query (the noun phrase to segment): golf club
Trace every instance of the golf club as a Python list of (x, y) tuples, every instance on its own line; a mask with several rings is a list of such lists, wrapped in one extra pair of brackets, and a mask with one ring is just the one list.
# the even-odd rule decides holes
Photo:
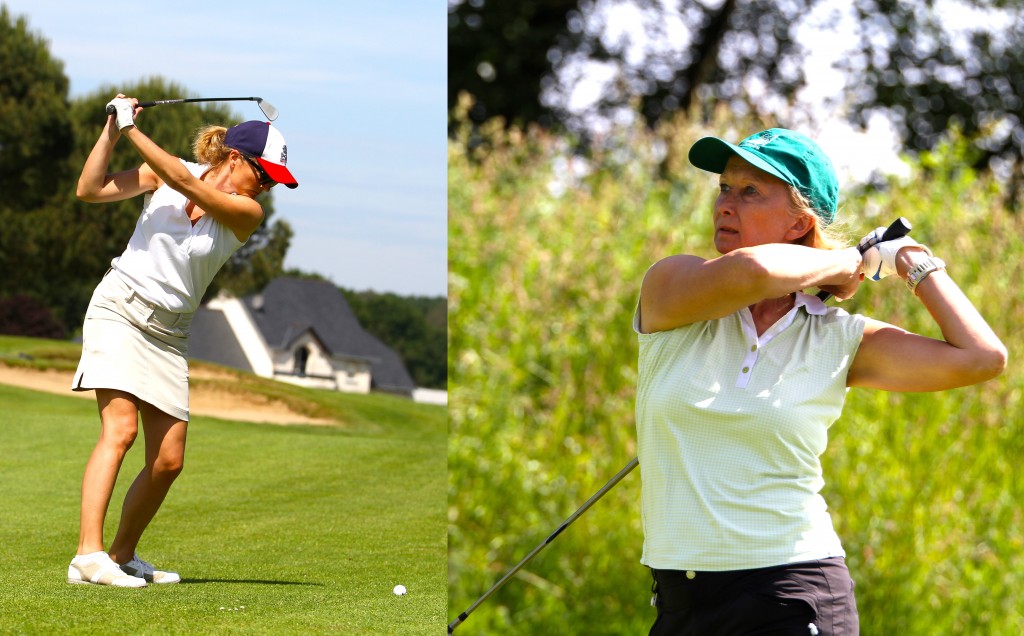
[[(278, 109), (260, 97), (228, 97), (226, 98), (188, 98), (180, 99), (160, 100), (145, 102), (139, 102), (138, 106), (145, 108), (159, 105), (172, 104), (206, 102), (241, 101), (255, 101), (265, 116), (270, 121), (275, 121), (279, 115)], [(111, 114), (115, 111), (112, 106), (108, 106), (106, 110), (107, 114)]]
[[(879, 243), (897, 239), (909, 234), (912, 229), (911, 223), (905, 217), (900, 217), (889, 225), (881, 237), (876, 241), (872, 243), (868, 243), (862, 246), (858, 246), (858, 249), (862, 255), (870, 249)], [(817, 297), (824, 301), (831, 297), (831, 293), (826, 291), (819, 291)]]
[(448, 625), (448, 634), (452, 634), (454, 629), (463, 622), (474, 610), (503, 585), (531, 559), (558, 536), (565, 529), (616, 485), (638, 465), (638, 458), (635, 457), (597, 492), (591, 497), (574, 513), (569, 517), (550, 535), (509, 571), (466, 610)]

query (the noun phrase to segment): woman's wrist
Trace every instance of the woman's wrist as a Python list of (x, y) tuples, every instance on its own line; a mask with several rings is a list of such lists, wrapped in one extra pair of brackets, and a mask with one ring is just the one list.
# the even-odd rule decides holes
[(909, 290), (916, 294), (918, 286), (922, 282), (935, 272), (945, 270), (945, 262), (940, 259), (931, 257), (927, 257), (908, 272), (906, 280), (906, 284)]
[(902, 279), (906, 280), (908, 272), (921, 262), (931, 257), (931, 253), (926, 246), (921, 245), (919, 246), (909, 246), (900, 250), (895, 260), (897, 273)]

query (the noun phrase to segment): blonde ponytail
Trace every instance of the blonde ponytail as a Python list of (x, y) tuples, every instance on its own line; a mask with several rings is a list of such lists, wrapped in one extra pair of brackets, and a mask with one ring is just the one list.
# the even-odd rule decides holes
[(213, 169), (226, 161), (231, 150), (223, 144), (227, 130), (224, 126), (208, 125), (197, 132), (193, 142), (193, 153), (198, 163), (210, 165)]

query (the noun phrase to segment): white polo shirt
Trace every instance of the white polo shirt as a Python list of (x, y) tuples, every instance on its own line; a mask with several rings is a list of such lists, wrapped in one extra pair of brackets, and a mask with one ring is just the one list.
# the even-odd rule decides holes
[[(206, 214), (193, 226), (185, 211), (186, 196), (164, 185), (145, 197), (143, 210), (125, 252), (110, 263), (113, 269), (144, 299), (169, 311), (183, 313), (195, 311), (213, 278), (223, 265), (242, 244), (230, 229)], [(181, 160), (193, 175), (199, 177), (207, 170), (208, 166)]]
[(636, 415), (642, 486), (642, 514), (645, 537), (642, 564), (658, 569), (719, 571), (757, 568), (845, 555), (820, 493), (824, 482), (819, 458), (826, 448), (828, 427), (839, 417), (845, 398), (847, 372), (863, 335), (865, 318), (826, 305), (814, 296), (798, 293), (794, 308), (758, 338), (750, 310), (745, 308), (721, 319), (699, 322), (669, 331), (647, 334), (639, 333), (639, 308), (633, 320), (640, 347)]

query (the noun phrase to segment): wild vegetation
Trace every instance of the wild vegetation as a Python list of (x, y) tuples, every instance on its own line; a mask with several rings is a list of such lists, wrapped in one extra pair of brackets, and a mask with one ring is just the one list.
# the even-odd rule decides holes
[[(465, 609), (635, 456), (634, 399), (637, 347), (631, 321), (643, 272), (658, 258), (681, 251), (712, 257), (710, 212), (717, 180), (687, 164), (685, 152), (699, 136), (711, 133), (738, 140), (766, 123), (721, 119), (705, 127), (671, 121), (654, 130), (627, 130), (588, 160), (571, 156), (572, 140), (537, 129), (524, 130), (493, 120), (470, 134), (463, 103), (449, 148), (450, 261), (449, 620)], [(948, 261), (949, 271), (1008, 345), (1011, 363), (1004, 376), (980, 386), (929, 394), (897, 394), (853, 389), (824, 456), (825, 496), (848, 555), (865, 634), (1019, 634), (1024, 628), (1024, 512), (1024, 484), (1018, 475), (1024, 452), (1023, 376), (1017, 357), (1022, 348), (1024, 242), (1021, 217), (1006, 210), (1004, 190), (990, 177), (973, 172), (972, 144), (954, 132), (933, 150), (910, 161), (911, 176), (844, 194), (840, 209), (852, 240), (902, 214), (914, 223), (913, 235)], [(462, 634), (645, 634), (656, 613), (649, 605), (651, 576), (641, 564), (640, 474), (637, 470), (559, 537), (458, 628)], [(941, 338), (920, 302), (895, 280), (865, 284), (844, 308)]]

